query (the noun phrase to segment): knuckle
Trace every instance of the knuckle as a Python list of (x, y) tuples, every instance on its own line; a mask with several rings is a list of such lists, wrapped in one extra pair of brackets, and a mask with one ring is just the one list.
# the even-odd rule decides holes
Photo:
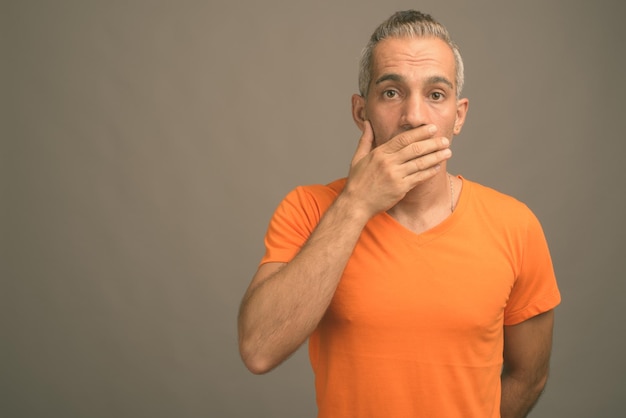
[(425, 167), (425, 165), (421, 158), (420, 160), (419, 158), (413, 160), (415, 167), (417, 171), (423, 171)]
[(414, 154), (419, 156), (420, 154), (421, 156), (424, 151), (424, 146), (418, 142), (415, 142), (411, 144), (411, 149)]
[(409, 145), (414, 141), (411, 140), (411, 136), (406, 132), (399, 134), (396, 138), (398, 143), (403, 147), (405, 147)]

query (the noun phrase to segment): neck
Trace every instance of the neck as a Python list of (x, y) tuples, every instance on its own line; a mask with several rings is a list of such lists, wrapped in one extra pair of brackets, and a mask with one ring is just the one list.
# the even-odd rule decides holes
[(460, 189), (456, 184), (456, 179), (448, 175), (444, 168), (440, 173), (428, 180), (420, 184), (406, 194), (404, 198), (393, 207), (388, 210), (388, 214), (394, 218), (405, 227), (417, 233), (430, 229), (445, 220), (452, 212), (456, 203)]

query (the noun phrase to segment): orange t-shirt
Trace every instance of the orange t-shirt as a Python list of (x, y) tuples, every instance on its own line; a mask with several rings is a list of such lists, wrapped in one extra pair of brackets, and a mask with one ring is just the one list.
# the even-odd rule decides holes
[[(435, 227), (418, 235), (406, 229), (385, 212), (373, 217), (365, 227), (349, 261), (328, 310), (309, 340), (309, 355), (315, 378), (318, 417), (346, 418), (377, 417), (467, 417), (487, 418), (500, 416), (500, 377), (503, 360), (503, 326), (516, 324), (555, 307), (560, 298), (547, 245), (539, 222), (529, 209), (519, 201), (463, 178), (463, 188), (454, 214)], [(298, 187), (288, 195), (275, 212), (266, 235), (266, 253), (261, 262), (289, 262), (297, 253), (346, 182), (342, 179), (325, 186)]]

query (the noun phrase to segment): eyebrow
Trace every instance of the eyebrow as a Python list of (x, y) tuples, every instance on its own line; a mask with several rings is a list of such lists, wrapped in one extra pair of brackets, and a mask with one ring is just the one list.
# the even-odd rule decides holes
[(433, 76), (428, 79), (426, 84), (439, 84), (441, 83), (447, 85), (449, 88), (454, 89), (454, 86), (452, 82), (445, 77), (441, 76)]
[(394, 73), (387, 73), (389, 74), (384, 74), (375, 81), (376, 85), (380, 84), (386, 81), (391, 81), (402, 82), (404, 81), (404, 77)]
[[(405, 82), (405, 78), (399, 74), (393, 73), (387, 73), (389, 74), (384, 74), (375, 81), (376, 85), (380, 84), (386, 81)], [(430, 85), (439, 84), (441, 83), (447, 85), (450, 89), (454, 89), (453, 83), (445, 77), (441, 76), (432, 76), (427, 79), (425, 84)]]

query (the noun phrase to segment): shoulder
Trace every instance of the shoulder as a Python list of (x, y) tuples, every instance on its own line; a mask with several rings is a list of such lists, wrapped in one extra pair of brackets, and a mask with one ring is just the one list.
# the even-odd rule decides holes
[(501, 214), (509, 217), (516, 214), (520, 215), (525, 214), (527, 215), (532, 213), (529, 207), (523, 202), (512, 196), (476, 182), (464, 179), (464, 183), (470, 190), (470, 203), (474, 206), (490, 212), (494, 215)]
[(508, 229), (512, 228), (523, 232), (529, 228), (535, 228), (539, 226), (539, 221), (531, 209), (523, 202), (512, 196), (489, 187), (478, 183), (464, 179), (464, 184), (468, 189), (468, 206), (469, 212), (478, 218), (493, 225)]
[(324, 213), (333, 202), (344, 187), (346, 178), (336, 180), (328, 184), (314, 184), (298, 186), (289, 192), (279, 207), (291, 209), (300, 212), (302, 211), (307, 213), (320, 215)]
[(306, 185), (297, 187), (295, 190), (308, 194), (317, 198), (323, 199), (327, 198), (334, 199), (341, 192), (345, 184), (346, 180), (345, 178), (341, 178), (333, 181), (333, 182), (324, 185), (320, 184)]
[(320, 184), (302, 185), (297, 187), (290, 192), (286, 199), (296, 200), (302, 203), (308, 202), (317, 204), (320, 208), (327, 207), (333, 202), (344, 187), (346, 179), (342, 178), (327, 184)]

